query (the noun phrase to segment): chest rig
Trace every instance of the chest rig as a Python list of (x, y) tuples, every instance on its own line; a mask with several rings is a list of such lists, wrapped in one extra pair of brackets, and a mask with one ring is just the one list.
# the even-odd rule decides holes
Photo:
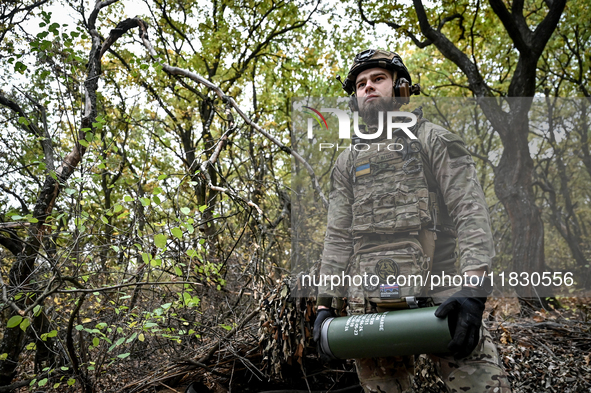
[(420, 153), (421, 147), (419, 140), (412, 140), (401, 131), (393, 133), (393, 140), (379, 140), (369, 144), (356, 143), (352, 151), (351, 177), (354, 200), (352, 208), (353, 218), (351, 229), (354, 238), (369, 234), (409, 234), (417, 232), (422, 228), (434, 223), (432, 216), (437, 213), (434, 209), (437, 199), (435, 194), (436, 190), (431, 190), (431, 199), (423, 161)]
[[(393, 139), (374, 140), (371, 144), (353, 140), (350, 174), (354, 199), (352, 207), (352, 222), (350, 230), (354, 240), (354, 250), (352, 262), (353, 271), (367, 278), (359, 288), (349, 288), (353, 299), (363, 300), (366, 313), (369, 305), (390, 308), (415, 308), (426, 284), (426, 279), (431, 268), (435, 246), (437, 217), (439, 213), (436, 186), (430, 186), (425, 172), (432, 176), (421, 155), (421, 145), (418, 140), (410, 138), (401, 130), (393, 132)], [(413, 133), (426, 121), (421, 119), (414, 128)]]

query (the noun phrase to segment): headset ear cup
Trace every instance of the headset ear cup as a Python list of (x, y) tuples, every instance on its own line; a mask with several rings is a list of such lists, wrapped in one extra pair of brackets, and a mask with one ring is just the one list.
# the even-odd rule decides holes
[(406, 78), (399, 78), (396, 82), (394, 89), (395, 100), (402, 105), (407, 105), (410, 101), (410, 92), (409, 83)]
[(357, 112), (359, 109), (358, 105), (358, 101), (356, 95), (352, 95), (349, 97), (349, 101), (348, 103), (349, 107), (352, 112)]

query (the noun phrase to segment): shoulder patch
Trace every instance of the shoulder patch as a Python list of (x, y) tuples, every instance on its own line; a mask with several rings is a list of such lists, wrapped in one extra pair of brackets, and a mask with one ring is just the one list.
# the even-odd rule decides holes
[(447, 133), (441, 134), (439, 136), (446, 146), (448, 153), (450, 158), (456, 158), (466, 156), (470, 156), (469, 152), (465, 146), (463, 139), (458, 135), (451, 133)]

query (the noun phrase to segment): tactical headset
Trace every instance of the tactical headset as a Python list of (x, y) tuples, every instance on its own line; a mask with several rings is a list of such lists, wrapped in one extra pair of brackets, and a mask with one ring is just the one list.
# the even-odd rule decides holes
[(410, 95), (418, 95), (420, 92), (420, 84), (412, 85), (411, 77), (400, 56), (397, 53), (380, 50), (368, 49), (357, 54), (347, 76), (345, 82), (342, 82), (339, 75), (337, 78), (341, 83), (343, 88), (350, 96), (349, 106), (352, 111), (358, 111), (359, 109), (356, 94), (355, 82), (358, 75), (363, 71), (372, 68), (383, 68), (392, 72), (393, 76), (393, 94), (397, 102), (402, 105), (408, 104), (410, 100)]

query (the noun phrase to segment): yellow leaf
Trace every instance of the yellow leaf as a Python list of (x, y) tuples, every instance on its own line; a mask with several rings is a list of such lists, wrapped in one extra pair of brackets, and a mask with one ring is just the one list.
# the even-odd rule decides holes
[(144, 342), (145, 338), (143, 333), (141, 333), (138, 335), (138, 339), (140, 342)]

